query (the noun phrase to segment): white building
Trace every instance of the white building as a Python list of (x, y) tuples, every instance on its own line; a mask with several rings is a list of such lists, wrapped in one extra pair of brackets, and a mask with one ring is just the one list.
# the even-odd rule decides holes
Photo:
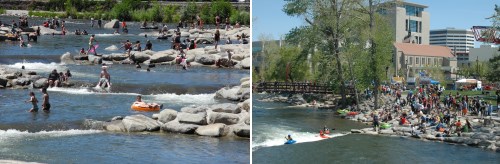
[(395, 38), (396, 43), (411, 43), (418, 44), (429, 45), (429, 35), (430, 19), (429, 13), (423, 10), (428, 6), (408, 2), (395, 0), (381, 4), (383, 9), (379, 10), (379, 13), (388, 17), (392, 26), (394, 30)]
[(470, 29), (463, 29), (445, 28), (447, 29), (430, 30), (430, 45), (436, 45), (445, 46), (450, 48), (457, 58), (457, 63), (458, 67), (468, 66), (469, 60), (469, 53), (470, 49), (474, 48), (474, 35)]
[(500, 55), (500, 51), (499, 47), (494, 46), (490, 45), (481, 45), (480, 48), (472, 48), (470, 49), (469, 58), (468, 60), (469, 64), (467, 65), (473, 65), (469, 63), (477, 62), (475, 61), (477, 60), (482, 62), (486, 62), (490, 60), (489, 59), (493, 58), (493, 56), (498, 55)]

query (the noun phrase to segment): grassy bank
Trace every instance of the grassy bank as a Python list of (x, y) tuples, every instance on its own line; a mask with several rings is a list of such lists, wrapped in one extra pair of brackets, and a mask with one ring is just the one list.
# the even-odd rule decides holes
[(0, 14), (5, 14), (6, 13), (6, 9), (0, 8)]

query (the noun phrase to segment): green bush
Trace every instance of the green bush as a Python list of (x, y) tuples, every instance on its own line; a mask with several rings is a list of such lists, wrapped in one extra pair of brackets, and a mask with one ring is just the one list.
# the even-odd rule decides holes
[(0, 14), (5, 14), (6, 12), (6, 10), (2, 8), (0, 8)]
[(219, 0), (214, 2), (211, 4), (211, 8), (210, 10), (212, 19), (216, 17), (214, 16), (218, 16), (222, 19), (220, 20), (225, 20), (225, 18), (230, 18), (233, 8), (232, 4), (225, 0)]
[(250, 23), (250, 14), (248, 12), (244, 11), (240, 11), (235, 9), (236, 10), (233, 10), (230, 18), (230, 22), (234, 25), (236, 22), (240, 22), (241, 25), (249, 25)]
[(119, 20), (123, 20), (128, 21), (132, 20), (132, 18), (131, 9), (136, 8), (141, 5), (139, 0), (124, 0), (117, 4), (112, 8), (111, 15), (115, 18)]
[(193, 2), (192, 1), (188, 3), (186, 7), (182, 13), (183, 13), (181, 17), (181, 19), (186, 21), (190, 21), (196, 18), (196, 16), (198, 13), (198, 9), (197, 5)]
[(214, 21), (215, 18), (211, 16), (211, 13), (210, 8), (211, 8), (209, 4), (204, 4), (201, 8), (200, 13), (200, 17), (203, 21), (204, 22), (206, 23), (204, 24), (211, 24), (215, 23)]

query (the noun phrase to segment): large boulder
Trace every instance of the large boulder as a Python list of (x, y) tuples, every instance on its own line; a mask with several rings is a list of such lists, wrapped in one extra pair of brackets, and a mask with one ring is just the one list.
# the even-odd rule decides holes
[(36, 80), (33, 85), (34, 88), (41, 88), (46, 86), (47, 82), (48, 79), (46, 78), (41, 78), (37, 80)]
[(240, 65), (243, 70), (244, 69), (250, 69), (251, 65), (250, 66), (251, 62), (251, 59), (250, 58), (246, 58), (244, 59), (240, 62)]
[(155, 120), (141, 114), (139, 115), (126, 116), (122, 121), (124, 126), (127, 131), (128, 132), (133, 132), (152, 131), (156, 131), (160, 129), (160, 124)]
[(22, 86), (29, 85), (31, 83), (30, 79), (26, 78), (19, 78), (15, 80), (14, 80), (16, 85)]
[(167, 123), (173, 120), (177, 117), (178, 112), (174, 110), (170, 109), (165, 109), (161, 111), (158, 116), (158, 121), (162, 122), (163, 123)]
[(126, 59), (129, 57), (125, 54), (116, 53), (109, 55), (109, 59), (115, 61), (121, 61)]
[(93, 55), (87, 55), (89, 62), (93, 63), (94, 64), (102, 64), (102, 57)]
[(238, 103), (238, 107), (242, 110), (244, 110), (248, 112), (249, 112), (250, 108), (250, 99), (245, 100), (244, 102)]
[(181, 112), (177, 114), (177, 119), (178, 119), (180, 123), (194, 124), (201, 125), (206, 125), (207, 123), (206, 117), (206, 113), (198, 113), (196, 114), (188, 113)]
[(237, 125), (235, 125), (231, 127), (232, 129), (232, 131), (236, 136), (248, 138), (250, 137), (251, 129), (250, 131), (250, 126), (248, 125), (242, 124), (244, 125), (239, 124)]
[(136, 52), (131, 52), (132, 55), (131, 56), (132, 61), (140, 63), (142, 63), (148, 60), (150, 60), (150, 55), (146, 53), (142, 52), (140, 52), (134, 51)]
[(177, 119), (172, 121), (171, 121), (162, 125), (162, 130), (170, 132), (188, 134), (193, 134), (195, 131), (200, 125), (190, 124), (184, 124), (180, 123)]
[(83, 123), (83, 126), (88, 129), (102, 130), (103, 128), (104, 121), (103, 123), (103, 121), (99, 121), (90, 119), (85, 119)]
[(150, 62), (153, 63), (157, 63), (173, 61), (176, 57), (177, 56), (173, 53), (156, 53), (150, 57)]
[(201, 64), (206, 65), (211, 65), (215, 64), (216, 60), (217, 60), (215, 56), (216, 55), (210, 54), (200, 54), (202, 55), (198, 55), (195, 57), (195, 61)]
[(2, 76), (0, 76), (0, 86), (6, 87), (6, 86), (8, 82), (8, 80)]
[(104, 129), (108, 131), (119, 132), (126, 132), (127, 130), (124, 125), (122, 121), (123, 120), (112, 120), (114, 121), (104, 123)]
[(193, 114), (202, 113), (208, 112), (206, 111), (210, 109), (208, 106), (202, 105), (203, 106), (194, 107), (190, 106), (181, 108), (181, 112), (189, 113)]
[(208, 115), (209, 118), (208, 123), (211, 124), (218, 123), (222, 123), (227, 125), (231, 125), (236, 124), (239, 122), (239, 117), (237, 114), (227, 113), (213, 112), (209, 112)]
[(215, 104), (210, 107), (214, 112), (219, 112), (232, 113), (236, 114), (241, 112), (241, 109), (237, 106), (239, 105), (228, 103), (224, 103), (220, 104)]
[(195, 132), (197, 134), (203, 136), (219, 137), (227, 135), (229, 131), (229, 127), (221, 123), (215, 123), (217, 124), (212, 124), (198, 127)]
[(239, 86), (235, 86), (231, 88), (228, 87), (222, 88), (216, 92), (215, 98), (219, 98), (226, 99), (233, 101), (238, 101), (242, 98), (236, 94), (238, 93), (238, 92), (241, 87)]
[(104, 28), (119, 28), (119, 21), (116, 19), (114, 19), (104, 25)]

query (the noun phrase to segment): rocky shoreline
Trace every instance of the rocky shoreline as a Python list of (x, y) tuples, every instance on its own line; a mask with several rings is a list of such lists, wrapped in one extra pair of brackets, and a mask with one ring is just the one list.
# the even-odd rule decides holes
[[(381, 121), (379, 122), (390, 125), (389, 127), (375, 131), (373, 127), (361, 129), (351, 129), (351, 134), (360, 134), (399, 137), (409, 137), (427, 141), (432, 141), (476, 147), (492, 151), (500, 152), (500, 122), (500, 117), (494, 113), (494, 116), (487, 116), (483, 117), (473, 116), (463, 116), (451, 117), (450, 123), (459, 120), (465, 124), (466, 119), (470, 120), (472, 127), (472, 132), (462, 132), (460, 136), (454, 132), (448, 135), (438, 130), (435, 125), (431, 125), (427, 123), (424, 129), (417, 129), (417, 124), (420, 118), (415, 114), (409, 116), (408, 121), (410, 124), (399, 125), (399, 117), (400, 113), (393, 111), (393, 105), (395, 101), (395, 97), (384, 95), (380, 96), (381, 107), (377, 110), (373, 110), (374, 105), (372, 100), (365, 100), (360, 103), (360, 111), (355, 111), (353, 106), (346, 108), (357, 113), (354, 115), (341, 114), (340, 116), (343, 118), (359, 122), (372, 126), (373, 122), (372, 114), (377, 113), (386, 113), (382, 118), (385, 119), (389, 112), (393, 119)], [(300, 107), (308, 107), (334, 105), (329, 108), (324, 108), (337, 110), (334, 104), (335, 100), (332, 102), (325, 102), (324, 99), (314, 105), (306, 102), (303, 98), (301, 100), (302, 95), (294, 95), (284, 96), (279, 94), (267, 96), (259, 101), (277, 102), (288, 103)], [(411, 110), (409, 106), (405, 106), (400, 110), (410, 113)], [(456, 129), (450, 128), (450, 131), (454, 131)], [(324, 97), (332, 97), (328, 95)]]
[[(232, 100), (240, 103), (224, 103), (211, 105), (191, 106), (187, 106), (182, 108), (178, 111), (171, 109), (164, 109), (160, 112), (152, 116), (151, 118), (141, 114), (126, 116), (117, 116), (108, 121), (101, 121), (88, 119), (84, 121), (84, 127), (91, 129), (104, 130), (112, 132), (125, 132), (129, 133), (138, 132), (163, 132), (187, 134), (196, 134), (201, 136), (220, 137), (236, 137), (249, 138), (251, 133), (250, 126), (250, 101), (249, 97), (238, 95), (237, 92), (230, 92), (236, 95), (225, 94), (230, 97), (216, 96), (216, 98)], [(244, 90), (248, 90), (243, 93), (250, 92), (250, 88), (244, 85), (249, 82), (249, 77), (241, 79), (242, 86), (234, 86)], [(241, 97), (238, 99), (232, 99), (235, 97)], [(226, 89), (222, 88), (219, 92)]]

